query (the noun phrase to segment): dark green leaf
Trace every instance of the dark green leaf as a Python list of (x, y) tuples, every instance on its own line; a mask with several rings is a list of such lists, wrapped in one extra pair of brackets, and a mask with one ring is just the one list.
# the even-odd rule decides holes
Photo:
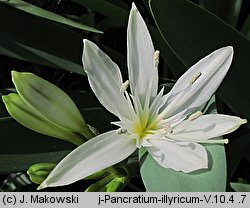
[(231, 133), (229, 139), (230, 139), (228, 144), (226, 146), (227, 163), (228, 175), (228, 183), (231, 179), (231, 178), (236, 170), (242, 159), (245, 155), (246, 157), (249, 152), (250, 142), (250, 133), (249, 129), (245, 126), (242, 126), (238, 131)]
[(23, 171), (27, 171), (30, 165), (41, 162), (46, 162), (57, 163), (62, 159), (71, 151), (67, 150), (66, 150), (64, 151), (49, 152), (43, 153), (23, 154), (0, 154), (0, 174), (5, 174), (10, 173)]
[(1, 3), (0, 6), (0, 23), (1, 27), (0, 36), (0, 53), (4, 55), (31, 62), (65, 70), (81, 74), (85, 74), (81, 65), (82, 41), (82, 36), (75, 32), (69, 30), (61, 25), (27, 13)]
[(232, 25), (234, 27), (238, 26), (237, 25), (240, 13), (242, 4), (242, 0), (217, 0), (216, 3), (216, 5), (217, 9), (216, 14), (225, 21)]
[[(84, 69), (83, 71), (81, 60), (83, 43), (82, 42), (83, 36), (58, 24), (13, 8), (4, 4), (0, 4), (0, 23), (1, 27), (0, 34), (0, 54), (35, 63), (55, 68), (64, 69), (64, 70), (80, 74), (85, 74)], [(123, 57), (122, 55), (111, 49), (106, 46), (100, 45), (113, 59), (119, 63)]]
[(124, 23), (126, 22), (126, 19), (128, 12), (122, 8), (114, 4), (104, 0), (70, 0), (72, 1), (79, 4), (80, 5), (87, 7), (95, 11), (108, 17), (112, 17), (115, 20)]
[(250, 13), (244, 23), (244, 25), (243, 25), (241, 30), (242, 34), (244, 34), (248, 39), (249, 41), (250, 39)]
[(101, 31), (89, 26), (85, 25), (84, 24), (70, 19), (56, 14), (54, 13), (43, 9), (28, 3), (24, 1), (18, 0), (9, 0), (7, 1), (2, 1), (2, 3), (6, 4), (15, 8), (26, 12), (33, 15), (40, 17), (66, 25), (72, 27), (84, 30), (85, 31), (97, 33), (102, 33)]
[(209, 11), (215, 14), (216, 12), (216, 4), (217, 0), (200, 0), (199, 3), (199, 5), (203, 7)]

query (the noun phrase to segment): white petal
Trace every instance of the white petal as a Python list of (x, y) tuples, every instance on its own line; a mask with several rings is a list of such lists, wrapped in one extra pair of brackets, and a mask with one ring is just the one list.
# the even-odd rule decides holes
[(203, 115), (191, 121), (188, 119), (182, 122), (174, 128), (171, 138), (178, 140), (194, 142), (198, 141), (202, 141), (208, 139), (224, 135), (232, 132), (236, 130), (241, 125), (247, 122), (245, 121), (247, 120), (234, 116), (225, 115), (219, 114), (210, 114), (206, 115)]
[(85, 143), (80, 146), (74, 150), (62, 160), (50, 174), (45, 181), (41, 184), (39, 188), (51, 187), (56, 186), (61, 186), (73, 183), (107, 167), (111, 166), (123, 160), (135, 151), (136, 147), (135, 144), (135, 140), (128, 139), (128, 137), (124, 134), (117, 134), (116, 131), (111, 131), (97, 136)]
[(80, 112), (70, 97), (66, 93), (56, 86), (45, 80), (31, 73), (23, 73), (12, 71), (12, 79), (15, 85), (17, 91), (21, 98), (35, 111), (39, 113), (46, 119), (63, 128), (73, 131), (81, 133), (83, 128), (86, 124)]
[(158, 82), (158, 72), (154, 65), (154, 54), (155, 52), (151, 38), (145, 23), (142, 18), (134, 3), (133, 3), (129, 18), (127, 34), (128, 59), (128, 69), (131, 86), (132, 95), (137, 90), (139, 95), (145, 95), (150, 84), (151, 90), (151, 94), (153, 98), (157, 94)]
[(120, 89), (123, 83), (121, 74), (119, 68), (100, 48), (96, 45), (90, 41), (84, 39), (84, 49), (82, 58), (83, 64), (84, 69), (87, 74), (90, 85), (96, 96), (101, 103), (106, 109), (112, 113), (117, 116), (117, 112), (122, 115), (128, 118), (130, 117), (128, 106), (126, 105), (126, 101), (123, 95), (120, 91)]
[(48, 120), (45, 119), (40, 113), (33, 110), (29, 105), (24, 102), (18, 94), (12, 93), (10, 94), (2, 97), (2, 98), (9, 113), (14, 119), (24, 126), (30, 129), (39, 133), (47, 135), (67, 141), (71, 142), (77, 145), (83, 144), (84, 140), (80, 134), (75, 133), (71, 131), (56, 125)]
[[(233, 48), (230, 46), (222, 48), (215, 51), (201, 60), (193, 66), (185, 73), (179, 78), (177, 82), (172, 89), (169, 94), (169, 98), (164, 106), (163, 110), (168, 112), (165, 116), (171, 116), (187, 108), (188, 108), (187, 114), (194, 111), (201, 106), (207, 102), (217, 89), (221, 83), (229, 69), (233, 56)], [(168, 109), (168, 106), (171, 106), (171, 109)], [(190, 83), (193, 80), (194, 81), (191, 85)], [(172, 101), (173, 103), (172, 107), (171, 105)]]
[(177, 171), (180, 171), (188, 173), (199, 169), (207, 168), (208, 162), (206, 149), (201, 145), (196, 143), (181, 143), (171, 142), (164, 140), (153, 140), (153, 139), (149, 142), (155, 147), (148, 147), (147, 149), (153, 158), (155, 160), (159, 163), (158, 164), (165, 168), (170, 168)]

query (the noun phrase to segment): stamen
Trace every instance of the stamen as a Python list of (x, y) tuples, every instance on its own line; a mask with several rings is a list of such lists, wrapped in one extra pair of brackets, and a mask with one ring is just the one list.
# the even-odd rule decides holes
[(153, 61), (155, 69), (156, 68), (158, 68), (159, 60), (159, 55), (160, 53), (157, 49), (154, 54)]
[(127, 89), (129, 85), (129, 80), (128, 80), (122, 84), (120, 90), (121, 93), (124, 93)]
[(208, 139), (210, 140), (197, 141), (195, 142), (200, 143), (211, 144), (209, 143), (216, 144), (228, 144), (229, 142), (229, 140), (227, 139), (217, 139), (219, 140), (215, 139)]
[(195, 74), (194, 75), (190, 80), (189, 82), (191, 85), (203, 74), (201, 72), (198, 72)]
[(127, 131), (127, 129), (120, 128), (116, 130), (116, 133), (119, 134), (125, 134)]
[(194, 113), (191, 115), (190, 116), (188, 119), (191, 121), (195, 120), (196, 119), (202, 115), (204, 114), (200, 111), (196, 111), (198, 112)]
[(172, 142), (175, 142), (176, 140), (168, 137), (166, 136), (165, 135), (162, 139)]
[(173, 128), (168, 124), (166, 124), (164, 128), (165, 132), (168, 133), (172, 133), (173, 132)]

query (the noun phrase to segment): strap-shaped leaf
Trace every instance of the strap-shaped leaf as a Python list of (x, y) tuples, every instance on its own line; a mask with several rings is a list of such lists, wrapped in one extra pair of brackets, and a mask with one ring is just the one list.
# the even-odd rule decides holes
[(117, 21), (121, 22), (125, 22), (127, 13), (124, 9), (108, 1), (104, 0), (70, 0), (78, 4), (82, 5), (100, 13), (106, 16), (114, 18)]
[(249, 41), (250, 39), (250, 14), (249, 14), (242, 27), (241, 31), (248, 39)]
[(70, 151), (71, 150), (63, 150), (65, 151), (60, 151), (41, 153), (21, 154), (0, 154), (0, 174), (4, 174), (8, 173), (24, 171), (28, 170), (30, 166), (36, 163), (46, 162), (51, 163), (57, 163), (67, 155)]
[(80, 55), (81, 53), (82, 36), (79, 34), (61, 25), (24, 12), (4, 4), (0, 3), (0, 23), (1, 27), (0, 36), (0, 53), (15, 58), (51, 67), (63, 69), (72, 72), (80, 74), (84, 74), (81, 63)]
[(15, 8), (23, 11), (33, 15), (47, 19), (53, 21), (76, 28), (91, 32), (97, 33), (101, 33), (103, 32), (99, 30), (89, 26), (85, 25), (84, 24), (70, 19), (56, 14), (52, 12), (45, 10), (34, 5), (28, 3), (24, 1), (18, 0), (10, 0), (6, 1), (2, 1), (1, 3), (4, 3)]

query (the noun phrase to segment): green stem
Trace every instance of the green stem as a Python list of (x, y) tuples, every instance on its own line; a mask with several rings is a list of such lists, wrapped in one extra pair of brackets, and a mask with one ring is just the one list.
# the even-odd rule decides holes
[(82, 135), (88, 140), (96, 136), (90, 129), (87, 125), (83, 128), (85, 129), (82, 131)]

